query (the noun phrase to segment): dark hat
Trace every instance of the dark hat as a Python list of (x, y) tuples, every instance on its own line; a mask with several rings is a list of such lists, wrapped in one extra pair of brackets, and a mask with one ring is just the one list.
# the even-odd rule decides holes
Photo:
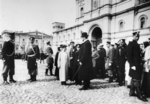
[(125, 39), (122, 39), (122, 42), (125, 42)]
[(62, 48), (63, 45), (62, 44), (58, 47)]
[(68, 46), (64, 45), (63, 44), (62, 48), (66, 48)]
[(74, 44), (76, 42), (72, 41), (71, 40), (70, 44), (73, 43)]
[(29, 40), (35, 40), (35, 37), (30, 37)]
[(150, 38), (148, 38), (149, 39), (150, 41)]
[(109, 44), (111, 44), (111, 42), (109, 41), (106, 42)]
[(4, 31), (3, 30), (2, 35), (6, 34), (12, 39), (16, 38), (15, 37), (15, 32)]
[(50, 41), (49, 42), (48, 40), (47, 45), (50, 45)]
[(114, 44), (111, 44), (112, 47), (114, 47)]
[(117, 46), (119, 46), (119, 44), (117, 43), (114, 44)]
[(81, 37), (83, 37), (87, 38), (88, 36), (89, 35), (85, 32), (84, 31), (81, 35)]
[(134, 35), (132, 36), (139, 36), (140, 31), (135, 32), (131, 33)]

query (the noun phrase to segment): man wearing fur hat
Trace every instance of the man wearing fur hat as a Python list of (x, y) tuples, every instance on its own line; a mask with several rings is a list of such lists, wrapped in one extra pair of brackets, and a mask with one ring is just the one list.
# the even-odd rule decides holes
[(129, 95), (132, 96), (137, 96), (137, 98), (143, 101), (147, 101), (146, 97), (143, 94), (141, 90), (141, 82), (143, 69), (142, 64), (142, 59), (140, 55), (140, 47), (138, 43), (136, 42), (138, 41), (140, 36), (139, 33), (140, 32), (133, 32), (133, 40), (130, 42), (129, 43), (127, 47), (127, 56), (130, 66), (129, 74), (132, 79), (131, 84), (130, 92)]
[(9, 75), (9, 81), (10, 83), (14, 83), (16, 82), (13, 78), (14, 73), (15, 75), (14, 67), (15, 69), (14, 55), (15, 57), (15, 46), (14, 41), (15, 33), (7, 32), (3, 32), (2, 35), (4, 41), (2, 51), (2, 59), (4, 64), (2, 74), (4, 82), (2, 83), (6, 84), (10, 84), (7, 82), (8, 73)]

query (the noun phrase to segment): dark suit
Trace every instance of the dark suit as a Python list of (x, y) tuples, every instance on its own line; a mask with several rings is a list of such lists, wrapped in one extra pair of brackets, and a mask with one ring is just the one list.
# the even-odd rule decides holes
[(2, 49), (2, 58), (4, 61), (4, 63), (2, 75), (4, 79), (4, 81), (7, 81), (7, 77), (9, 73), (10, 77), (14, 75), (15, 74), (14, 70), (15, 66), (14, 60), (15, 50), (15, 46), (13, 42), (11, 41), (7, 41), (9, 42), (4, 42)]
[[(142, 59), (140, 55), (141, 53), (139, 43), (138, 45), (137, 41), (133, 40), (131, 43), (130, 41), (127, 48), (127, 52), (128, 60), (130, 65), (130, 69), (129, 74), (133, 79), (141, 80), (142, 72), (142, 64), (141, 66), (142, 62)], [(135, 66), (136, 68), (136, 70), (131, 69), (132, 66)]]
[(125, 69), (126, 55), (126, 49), (123, 47), (118, 47), (116, 51), (116, 57), (115, 55), (116, 64), (118, 69), (119, 79), (119, 85), (123, 84), (125, 80)]
[(55, 75), (59, 81), (59, 71), (58, 64), (57, 60), (58, 62), (59, 50), (56, 54), (55, 59), (55, 63), (54, 63), (56, 68), (55, 71)]
[(92, 53), (91, 48), (91, 44), (89, 40), (86, 40), (82, 45), (79, 52), (79, 62), (83, 63), (82, 64), (79, 69), (79, 74), (78, 72), (79, 78), (80, 80), (84, 80), (84, 87), (89, 87), (90, 81), (90, 80), (94, 78), (94, 73), (92, 63), (92, 55), (91, 57)]
[(101, 72), (101, 77), (104, 78), (106, 77), (105, 66), (105, 64), (106, 52), (104, 48), (101, 48), (98, 52), (99, 56), (96, 61), (96, 69), (99, 69)]

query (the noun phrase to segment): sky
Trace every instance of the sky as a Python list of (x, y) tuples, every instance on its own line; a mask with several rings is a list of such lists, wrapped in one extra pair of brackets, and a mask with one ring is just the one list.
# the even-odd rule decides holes
[(21, 31), (25, 32), (39, 30), (37, 31), (43, 32), (47, 34), (51, 35), (53, 31), (52, 28), (52, 23), (55, 22), (61, 22), (65, 23), (66, 27), (65, 25), (66, 28), (75, 25), (76, 11), (76, 0), (0, 0), (0, 32), (2, 32), (4, 30)]

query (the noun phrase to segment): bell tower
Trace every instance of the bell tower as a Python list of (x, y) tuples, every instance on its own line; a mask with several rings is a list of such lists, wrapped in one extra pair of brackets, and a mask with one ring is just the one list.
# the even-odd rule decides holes
[(65, 23), (57, 22), (53, 22), (55, 23), (52, 23), (53, 32), (61, 30), (65, 28)]

